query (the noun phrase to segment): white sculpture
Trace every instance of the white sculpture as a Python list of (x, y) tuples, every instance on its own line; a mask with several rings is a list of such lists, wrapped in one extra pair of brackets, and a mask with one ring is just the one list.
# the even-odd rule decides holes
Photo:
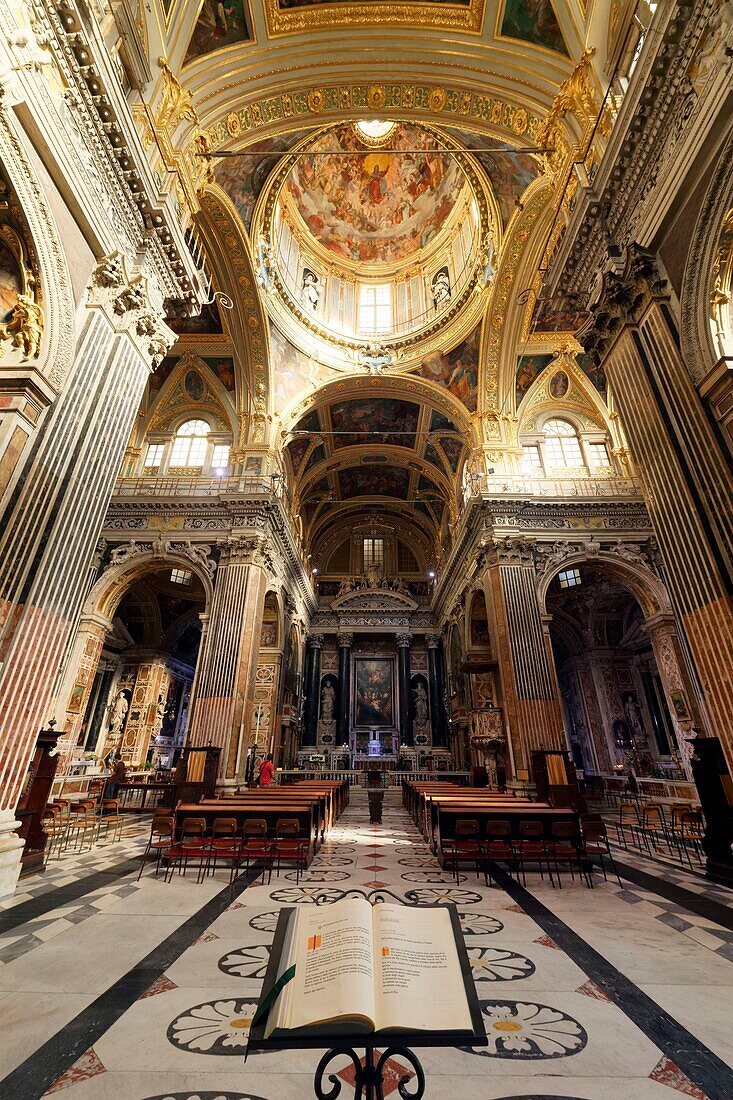
[(119, 691), (114, 702), (110, 721), (109, 734), (111, 738), (118, 738), (121, 734), (125, 719), (129, 706), (127, 697), (123, 691)]

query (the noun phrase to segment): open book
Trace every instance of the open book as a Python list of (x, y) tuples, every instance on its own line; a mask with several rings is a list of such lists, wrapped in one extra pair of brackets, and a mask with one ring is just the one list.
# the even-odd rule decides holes
[(278, 978), (294, 966), (295, 974), (282, 990), (269, 1014), (265, 1037), (294, 1029), (323, 1027), (330, 1032), (368, 1032), (389, 1029), (472, 1033), (472, 1022), (451, 919), (447, 907), (415, 908), (386, 904), (371, 905), (366, 899), (347, 899), (322, 907), (300, 907), (291, 915), (281, 957)]

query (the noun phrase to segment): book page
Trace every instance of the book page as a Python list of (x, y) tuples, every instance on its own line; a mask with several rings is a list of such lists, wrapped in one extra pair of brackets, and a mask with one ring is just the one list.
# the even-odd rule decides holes
[(292, 957), (296, 967), (295, 975), (288, 987), (288, 1018), (282, 1024), (289, 1028), (299, 1028), (343, 1017), (355, 1019), (373, 1028), (375, 1008), (372, 934), (372, 906), (364, 899), (346, 899), (331, 905), (302, 907), (298, 910), (293, 936)]
[(377, 1031), (386, 1028), (400, 1028), (412, 1030), (472, 1031), (471, 1017), (449, 912), (443, 907), (425, 909), (379, 904), (373, 910), (375, 955), (376, 1021)]

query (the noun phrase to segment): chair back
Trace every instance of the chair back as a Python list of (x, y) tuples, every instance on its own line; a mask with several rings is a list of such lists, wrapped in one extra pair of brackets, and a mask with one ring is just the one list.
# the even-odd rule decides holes
[(559, 841), (575, 841), (577, 837), (576, 828), (574, 823), (570, 821), (552, 821), (551, 831), (553, 839)]
[(174, 830), (174, 819), (170, 816), (165, 817), (155, 817), (151, 826), (151, 838), (155, 836), (168, 837), (172, 837)]
[(237, 830), (237, 822), (236, 818), (228, 817), (223, 817), (214, 819), (212, 827), (212, 837), (235, 837)]
[(253, 818), (251, 819), (246, 819), (243, 826), (243, 835), (245, 839), (252, 838), (266, 838), (268, 830), (266, 819), (259, 819)]
[(541, 822), (534, 820), (520, 820), (519, 827), (519, 834), (522, 839), (539, 840), (543, 838), (543, 828)]
[(582, 821), (582, 829), (583, 837), (586, 842), (593, 842), (602, 841), (607, 842), (607, 834), (605, 822), (596, 820)]
[(690, 803), (674, 803), (671, 808), (672, 825), (675, 827), (681, 824), (683, 816), (692, 812), (693, 808)]
[(703, 829), (703, 824), (702, 815), (699, 810), (690, 809), (681, 814), (680, 823), (684, 831), (693, 832), (702, 837)]
[(488, 839), (496, 839), (509, 840), (511, 837), (511, 826), (509, 821), (505, 819), (488, 819), (486, 827), (486, 834)]
[(276, 820), (276, 837), (284, 839), (298, 838), (300, 830), (300, 824), (297, 818), (281, 818)]
[(619, 802), (619, 823), (633, 823), (634, 825), (638, 824), (638, 815), (637, 808), (635, 803), (627, 802)]
[(661, 828), (665, 825), (664, 811), (661, 805), (653, 803), (649, 803), (642, 809), (642, 822), (644, 826), (654, 828)]
[(473, 819), (458, 819), (455, 824), (455, 835), (456, 839), (475, 839), (479, 837), (479, 826), (477, 820)]
[(187, 817), (183, 820), (181, 832), (183, 837), (203, 837), (206, 830), (206, 818)]

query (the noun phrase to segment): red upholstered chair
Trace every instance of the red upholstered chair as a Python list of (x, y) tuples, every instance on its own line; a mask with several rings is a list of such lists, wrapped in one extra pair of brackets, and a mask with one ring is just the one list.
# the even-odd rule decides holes
[(475, 870), (478, 879), (483, 864), (485, 881), (486, 875), (484, 854), (480, 839), (480, 829), (476, 819), (458, 819), (455, 824), (455, 837), (441, 841), (441, 848), (443, 860), (443, 865), (446, 870), (452, 868), (457, 883), (460, 882), (460, 869), (461, 865), (472, 866)]
[(301, 871), (306, 868), (309, 843), (305, 839), (300, 837), (300, 825), (297, 818), (281, 818), (276, 821), (276, 833), (273, 845), (273, 859), (276, 865), (276, 874), (280, 873), (281, 862), (292, 863), (296, 871), (296, 883), (298, 883)]
[(524, 884), (526, 885), (526, 863), (536, 863), (542, 879), (544, 879), (544, 868), (546, 868), (551, 884), (554, 888), (554, 881), (551, 868), (549, 847), (544, 838), (543, 828), (539, 820), (519, 820), (519, 839), (515, 841), (513, 846), (519, 861), (519, 867)]
[(240, 852), (240, 859), (244, 859), (244, 870), (248, 872), (251, 862), (261, 862), (263, 866), (263, 884), (266, 871), (268, 875), (268, 882), (271, 881), (273, 856), (273, 841), (268, 838), (268, 827), (265, 819), (247, 818), (243, 826), (243, 840)]
[(560, 872), (560, 865), (564, 864), (570, 871), (573, 881), (575, 877), (575, 870), (584, 878), (588, 887), (593, 888), (592, 878), (588, 867), (589, 859), (583, 848), (575, 823), (571, 821), (556, 821), (551, 824), (552, 839), (548, 846), (548, 851), (554, 862), (559, 887), (563, 888)]

